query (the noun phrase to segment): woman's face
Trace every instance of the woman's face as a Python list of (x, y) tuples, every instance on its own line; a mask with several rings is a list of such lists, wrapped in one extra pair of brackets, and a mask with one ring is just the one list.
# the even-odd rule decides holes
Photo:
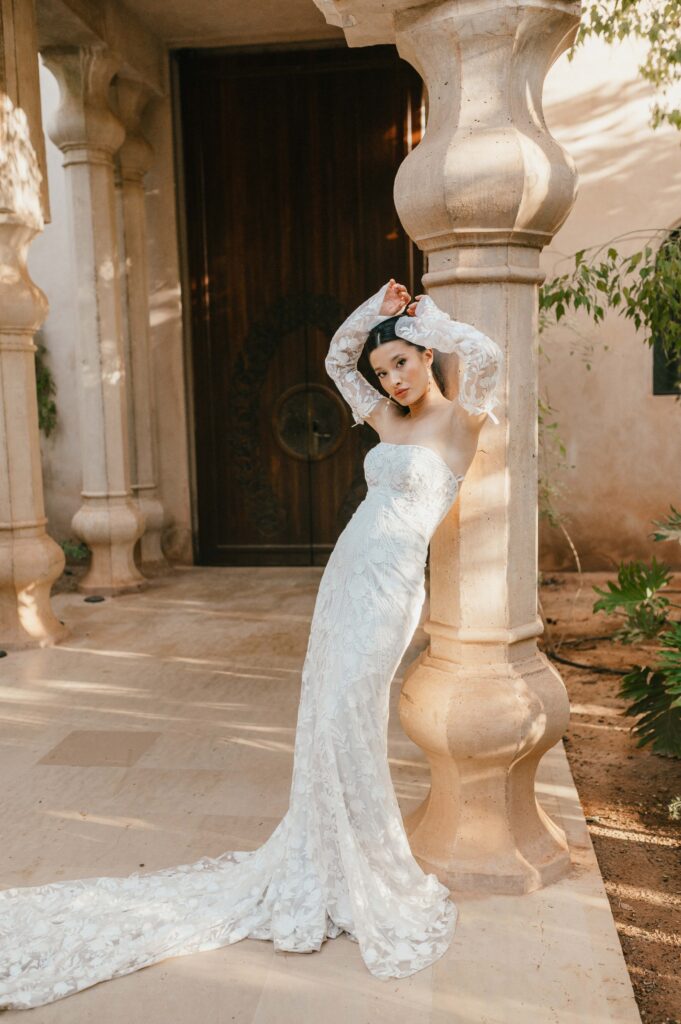
[(406, 407), (412, 404), (426, 391), (428, 383), (428, 369), (433, 356), (427, 350), (423, 352), (401, 340), (397, 340), (384, 343), (370, 353), (369, 360), (383, 389), (398, 402)]

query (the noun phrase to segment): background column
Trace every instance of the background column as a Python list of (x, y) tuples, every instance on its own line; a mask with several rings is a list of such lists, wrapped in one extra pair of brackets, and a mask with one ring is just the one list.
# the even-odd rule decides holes
[(83, 459), (83, 503), (72, 521), (73, 530), (92, 550), (91, 564), (81, 584), (82, 591), (109, 594), (138, 589), (147, 583), (134, 563), (133, 549), (144, 528), (144, 520), (131, 493), (124, 351), (115, 204), (113, 156), (125, 138), (125, 130), (108, 105), (108, 91), (119, 62), (106, 47), (47, 48), (42, 56), (60, 86), (60, 105), (48, 130), (51, 138), (63, 153), (69, 205), (69, 221), (78, 292), (78, 321), (75, 341), (78, 354), (81, 436)]
[(46, 534), (36, 388), (34, 334), (47, 314), (47, 299), (29, 277), (26, 260), (29, 243), (43, 227), (43, 211), (41, 207), (41, 175), (35, 149), (42, 150), (38, 72), (33, 5), (0, 3), (0, 647), (7, 649), (34, 645), (45, 646), (63, 638), (67, 632), (52, 611), (49, 591), (64, 567), (64, 551)]
[(140, 131), (142, 114), (153, 93), (142, 83), (119, 77), (116, 82), (116, 102), (118, 113), (126, 131), (125, 139), (118, 152), (116, 184), (121, 208), (121, 251), (124, 325), (130, 421), (132, 491), (145, 520), (145, 531), (140, 539), (140, 558), (143, 570), (161, 570), (169, 567), (160, 544), (165, 513), (158, 496), (158, 449), (156, 431), (156, 407), (154, 381), (150, 364), (149, 287), (144, 177), (153, 160), (153, 150)]

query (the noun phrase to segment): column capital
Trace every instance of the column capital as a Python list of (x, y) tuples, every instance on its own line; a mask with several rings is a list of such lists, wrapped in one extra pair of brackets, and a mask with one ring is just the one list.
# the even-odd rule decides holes
[(64, 153), (66, 162), (77, 162), (84, 159), (90, 162), (109, 162), (125, 138), (125, 129), (109, 106), (109, 87), (121, 61), (117, 54), (102, 45), (79, 47), (47, 47), (42, 52), (44, 63), (56, 78), (60, 89), (60, 104), (47, 127), (51, 139)]
[(43, 229), (43, 217), (41, 205), (41, 186), (42, 178), (36, 154), (30, 138), (29, 124), (25, 112), (13, 104), (8, 94), (0, 90), (0, 220), (4, 223), (10, 222), (25, 225), (33, 234)]
[[(549, 242), (567, 216), (575, 199), (577, 175), (573, 160), (547, 130), (542, 107), (543, 84), (548, 69), (572, 41), (579, 21), (579, 3), (536, 0), (530, 6), (513, 0), (497, 0), (474, 6), (466, 0), (450, 0), (394, 12), (395, 43), (401, 56), (415, 67), (427, 86), (429, 108), (424, 138), (400, 166), (395, 183), (395, 204), (406, 231), (422, 249), (432, 255), (428, 269), (438, 273), (446, 251), (459, 247), (519, 246), (540, 249)], [(476, 272), (475, 259), (465, 273)]]
[(126, 132), (125, 138), (117, 154), (117, 160), (120, 177), (124, 180), (141, 183), (153, 161), (153, 149), (141, 131), (142, 115), (155, 94), (148, 86), (139, 81), (119, 76), (116, 80), (114, 91), (116, 110)]
[[(19, 347), (34, 350), (31, 336), (43, 321), (47, 312), (47, 298), (31, 279), (26, 266), (27, 245), (44, 226), (41, 198), (42, 177), (37, 157), (30, 135), (30, 125), (25, 111), (14, 104), (0, 75), (0, 266), (0, 307), (2, 311), (0, 327), (0, 350)], [(14, 332), (22, 334), (21, 340), (16, 339)]]

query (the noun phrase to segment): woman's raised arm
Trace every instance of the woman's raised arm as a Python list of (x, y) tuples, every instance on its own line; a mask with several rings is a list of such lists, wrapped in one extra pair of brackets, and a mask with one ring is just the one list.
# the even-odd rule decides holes
[(380, 401), (386, 399), (357, 369), (357, 364), (369, 332), (375, 325), (386, 318), (386, 314), (380, 312), (386, 292), (390, 285), (389, 281), (372, 296), (363, 303), (342, 323), (333, 336), (325, 360), (326, 371), (335, 383), (339, 391), (350, 407), (355, 421), (354, 426), (364, 423), (365, 419)]
[(431, 347), (446, 353), (455, 352), (463, 364), (459, 392), (459, 405), (472, 414), (487, 413), (496, 424), (500, 421), (491, 410), (500, 404), (499, 390), (504, 364), (504, 354), (497, 342), (467, 323), (452, 320), (447, 313), (441, 310), (430, 297), (425, 295), (419, 297), (413, 314), (400, 319), (396, 325), (396, 332), (400, 338), (425, 347)]

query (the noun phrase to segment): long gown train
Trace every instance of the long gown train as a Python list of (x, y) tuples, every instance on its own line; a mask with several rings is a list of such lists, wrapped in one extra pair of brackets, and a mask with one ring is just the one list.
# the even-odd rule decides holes
[[(417, 626), (425, 596), (424, 571), (430, 537), (456, 498), (461, 481), (434, 450), (422, 446), (379, 442), (364, 458), (368, 492), (338, 539), (320, 580), (302, 673), (289, 808), (266, 842), (253, 851), (233, 851), (177, 867), (124, 877), (100, 877), (10, 889), (0, 893), (0, 1007), (25, 1008), (38, 1006), (169, 957), (213, 949), (250, 937), (271, 940), (278, 950), (309, 952), (344, 932), (357, 942), (366, 967), (378, 978), (405, 977), (432, 964), (449, 948), (458, 910), (435, 875), (424, 873), (411, 853), (389, 773), (387, 735), (390, 683)], [(403, 325), (418, 342), (458, 352), (465, 365), (460, 399), (472, 410), (491, 412), (501, 361), (499, 346), (471, 327), (451, 321), (428, 300), (420, 300), (421, 323)], [(368, 330), (378, 319), (385, 285), (347, 319), (333, 337), (325, 365), (360, 422), (383, 397), (355, 369)]]

